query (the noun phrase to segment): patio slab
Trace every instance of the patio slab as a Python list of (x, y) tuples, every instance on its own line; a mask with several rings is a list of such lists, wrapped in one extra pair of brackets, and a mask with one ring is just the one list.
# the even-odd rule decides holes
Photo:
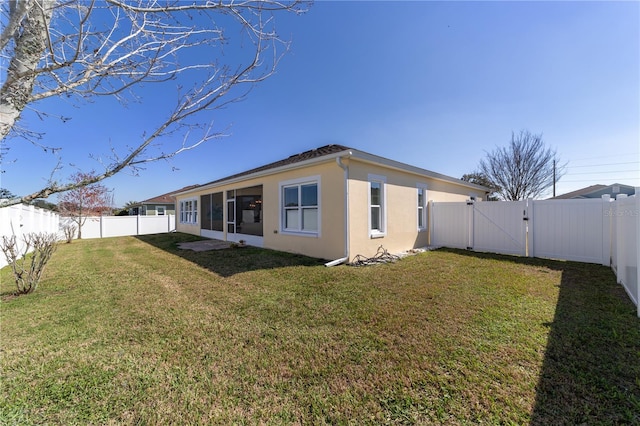
[(206, 240), (191, 242), (179, 243), (177, 248), (188, 250), (192, 250), (197, 252), (213, 250), (217, 250), (226, 249), (230, 247), (232, 243), (227, 241), (211, 239), (210, 240)]

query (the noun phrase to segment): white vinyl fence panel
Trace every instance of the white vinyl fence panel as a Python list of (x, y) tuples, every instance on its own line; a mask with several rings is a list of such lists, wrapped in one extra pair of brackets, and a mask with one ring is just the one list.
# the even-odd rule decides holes
[[(20, 204), (2, 208), (0, 208), (0, 237), (7, 236), (16, 235), (19, 249), (22, 249), (24, 245), (23, 240), (24, 235), (31, 233), (53, 233), (58, 234), (59, 224), (59, 217), (57, 213), (29, 205), (24, 205)], [(0, 253), (0, 269), (8, 264), (3, 253)]]
[[(165, 215), (161, 216), (105, 216), (87, 217), (82, 227), (82, 239), (105, 238), (110, 237), (125, 236), (142, 235), (171, 232), (175, 231), (175, 215)], [(68, 218), (61, 218), (61, 227), (69, 224), (76, 225)]]
[[(129, 220), (129, 216), (104, 216), (100, 218), (102, 223), (101, 222), (102, 233), (101, 237), (105, 238), (108, 237), (114, 237), (134, 235), (141, 235), (138, 231), (138, 224), (140, 216), (135, 216), (136, 220), (137, 221)], [(165, 225), (166, 223), (166, 217), (165, 219)]]
[(611, 218), (616, 224), (616, 234), (614, 238), (614, 244), (616, 247), (617, 257), (616, 262), (613, 266), (619, 283), (621, 283), (630, 297), (638, 307), (638, 314), (640, 317), (640, 290), (639, 286), (640, 278), (640, 274), (638, 268), (640, 252), (638, 246), (638, 242), (640, 238), (640, 198), (636, 196), (634, 197), (622, 198), (616, 201), (612, 210)]
[[(445, 247), (465, 249), (470, 247), (471, 243), (471, 237), (470, 232), (473, 206), (465, 203), (453, 202), (430, 202), (430, 206), (431, 216), (438, 218), (437, 222), (431, 220), (431, 245), (439, 247)], [(435, 223), (437, 225), (437, 229), (432, 228)]]
[[(82, 228), (82, 238), (86, 239), (174, 232), (176, 228), (175, 215), (166, 215), (162, 216), (114, 216), (88, 217)], [(68, 224), (75, 224), (68, 218), (60, 218), (58, 214), (48, 210), (26, 205), (15, 205), (0, 209), (0, 237), (16, 235), (20, 249), (23, 245), (23, 236), (29, 233), (56, 233), (59, 239), (64, 239), (62, 228)], [(0, 269), (8, 264), (3, 253), (0, 253)]]
[(595, 199), (576, 199), (574, 200), (544, 200), (531, 202), (533, 230), (532, 235), (532, 255), (536, 257), (567, 260), (590, 263), (598, 263), (609, 266), (610, 262), (610, 218), (606, 215), (611, 206), (609, 200)]

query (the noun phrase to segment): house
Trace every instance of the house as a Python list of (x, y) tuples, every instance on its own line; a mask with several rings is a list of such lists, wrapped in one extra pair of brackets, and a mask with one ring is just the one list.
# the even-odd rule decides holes
[(129, 206), (129, 215), (135, 215), (150, 216), (176, 214), (175, 207), (175, 193), (197, 187), (199, 185), (191, 185), (181, 189), (157, 196)]
[(340, 145), (327, 145), (250, 170), (207, 183), (175, 194), (178, 204), (177, 231), (238, 243), (241, 239), (251, 245), (327, 259), (336, 259), (335, 264), (351, 260), (357, 255), (373, 256), (381, 245), (391, 253), (428, 246), (428, 201), (461, 201), (484, 198), (489, 190), (485, 187)]
[(601, 184), (593, 185), (577, 190), (551, 198), (549, 199), (577, 199), (600, 198), (604, 195), (610, 195), (613, 200), (618, 194), (625, 194), (630, 196), (635, 194), (635, 188), (632, 186), (616, 183), (609, 185), (603, 185)]

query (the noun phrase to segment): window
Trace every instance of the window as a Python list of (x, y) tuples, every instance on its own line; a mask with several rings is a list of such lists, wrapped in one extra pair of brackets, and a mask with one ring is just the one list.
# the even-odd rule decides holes
[(426, 191), (427, 193), (426, 185), (419, 184), (417, 188), (417, 215), (418, 231), (425, 231), (427, 227), (426, 206)]
[(219, 231), (223, 231), (223, 195), (222, 191), (217, 193), (202, 195), (200, 203), (201, 209), (201, 229)]
[(197, 224), (198, 220), (198, 204), (197, 199), (192, 199), (188, 200), (184, 200), (180, 202), (180, 222), (183, 223), (193, 224)]
[(294, 232), (315, 235), (319, 234), (320, 226), (319, 189), (320, 186), (319, 177), (315, 177), (302, 180), (284, 182), (280, 184), (281, 210), (281, 230), (284, 232)]
[(165, 211), (165, 206), (156, 206), (156, 215), (165, 215), (166, 209)]
[(210, 211), (211, 213), (211, 230), (223, 232), (223, 212), (224, 208), (223, 197), (223, 192), (219, 192), (211, 195), (211, 207)]
[(386, 193), (386, 177), (375, 175), (369, 175), (369, 233), (371, 238), (383, 237), (386, 233), (386, 207), (385, 203)]

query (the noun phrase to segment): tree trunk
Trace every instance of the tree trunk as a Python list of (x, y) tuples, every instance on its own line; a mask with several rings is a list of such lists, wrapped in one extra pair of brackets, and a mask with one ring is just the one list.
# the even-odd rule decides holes
[(11, 130), (31, 97), (36, 76), (36, 69), (47, 45), (48, 29), (50, 23), (54, 5), (54, 0), (37, 0), (32, 2), (26, 14), (22, 27), (22, 32), (15, 37), (15, 45), (14, 54), (7, 70), (7, 78), (0, 90), (0, 139), (4, 138)]

